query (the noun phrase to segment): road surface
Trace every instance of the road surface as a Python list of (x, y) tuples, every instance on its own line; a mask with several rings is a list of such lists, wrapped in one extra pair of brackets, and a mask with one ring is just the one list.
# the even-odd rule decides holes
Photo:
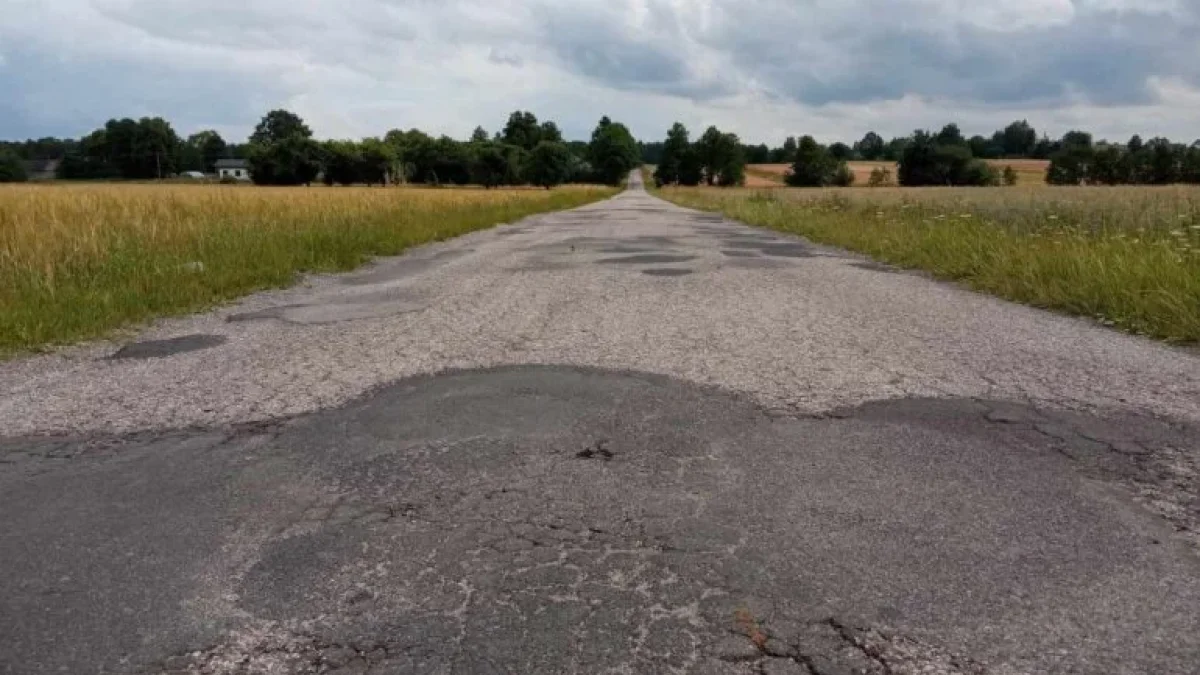
[(0, 364), (0, 673), (852, 673), (1196, 673), (1200, 659), (1200, 359), (1197, 355), (876, 265), (849, 254), (670, 205), (646, 194), (635, 177), (630, 190), (608, 201), (424, 247), (354, 273), (319, 277), (203, 315), (164, 321), (138, 336)]

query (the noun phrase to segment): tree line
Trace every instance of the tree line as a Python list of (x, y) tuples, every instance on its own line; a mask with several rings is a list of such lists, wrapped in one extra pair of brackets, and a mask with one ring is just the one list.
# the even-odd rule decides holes
[[(887, 140), (871, 131), (853, 145), (837, 142), (824, 146), (811, 136), (789, 137), (777, 148), (739, 144), (734, 134), (723, 134), (713, 127), (694, 144), (688, 142), (686, 128), (677, 122), (668, 133), (667, 141), (641, 144), (643, 161), (659, 166), (655, 180), (660, 184), (695, 185), (704, 182), (735, 186), (744, 182), (745, 164), (771, 163), (792, 165), (785, 179), (789, 185), (803, 187), (850, 186), (856, 179), (847, 162), (856, 160), (897, 162), (895, 181), (904, 186), (988, 186), (1016, 184), (1018, 174), (1010, 167), (998, 168), (984, 160), (1002, 159), (1048, 159), (1047, 183), (1062, 185), (1083, 185), (1200, 183), (1200, 140), (1186, 146), (1160, 137), (1144, 143), (1138, 135), (1126, 143), (1093, 142), (1091, 134), (1071, 130), (1058, 140), (1041, 135), (1026, 121), (1021, 119), (995, 132), (990, 138), (978, 135), (967, 138), (956, 124), (946, 124), (940, 131), (918, 130), (911, 135)], [(871, 185), (889, 184), (894, 179), (890, 168), (878, 167), (871, 173)]]
[(480, 126), (466, 142), (443, 136), (435, 138), (417, 129), (388, 131), (382, 138), (318, 141), (300, 116), (285, 110), (274, 110), (264, 115), (245, 144), (229, 144), (215, 131), (201, 131), (182, 140), (163, 118), (113, 120), (79, 140), (51, 138), (0, 144), (0, 180), (22, 180), (23, 160), (60, 159), (56, 177), (64, 179), (160, 179), (188, 171), (212, 173), (219, 159), (246, 159), (252, 180), (265, 185), (306, 185), (320, 179), (329, 184), (378, 184), (408, 182), (428, 184), (531, 185), (550, 187), (567, 182), (598, 182), (617, 185), (640, 161), (637, 144), (626, 126), (603, 116), (589, 141), (565, 141), (554, 121), (539, 122), (533, 112), (513, 111), (503, 129), (491, 136)]

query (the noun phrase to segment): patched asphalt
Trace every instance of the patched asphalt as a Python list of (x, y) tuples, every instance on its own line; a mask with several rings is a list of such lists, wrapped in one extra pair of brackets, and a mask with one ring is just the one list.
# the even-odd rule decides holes
[(320, 278), (207, 315), (165, 322), (135, 338), (0, 365), (0, 673), (801, 673), (1195, 673), (1200, 657), (1199, 359), (1193, 354), (869, 265), (854, 256), (670, 206), (635, 188), (615, 200), (426, 248), (353, 274)]

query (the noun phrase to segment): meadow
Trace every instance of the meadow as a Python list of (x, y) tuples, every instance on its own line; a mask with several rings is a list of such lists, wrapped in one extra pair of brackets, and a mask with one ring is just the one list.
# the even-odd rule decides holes
[(452, 237), (541, 212), (570, 208), (611, 196), (615, 188), (567, 185), (556, 189), (288, 188), (206, 185), (115, 184), (0, 185), (0, 356), (101, 336), (114, 329), (157, 317), (202, 309), (260, 289), (293, 284), (298, 273), (348, 270), (376, 256), (397, 254), (411, 246)]
[[(1046, 172), (1049, 165), (1048, 160), (1024, 159), (984, 160), (1002, 171), (1005, 166), (1011, 166), (1017, 174), (1017, 186), (1045, 185)], [(783, 186), (786, 173), (791, 169), (789, 164), (751, 164), (746, 167), (747, 187), (761, 188)], [(891, 173), (893, 184), (896, 179), (897, 163), (889, 161), (852, 161), (847, 162), (855, 176), (854, 186), (859, 187), (867, 186), (871, 173), (876, 167), (887, 168)]]
[(1200, 187), (1040, 187), (980, 188), (774, 189), (663, 188), (656, 194), (684, 206), (719, 212), (743, 222), (798, 234), (815, 241), (854, 250), (900, 267), (919, 269), (1007, 299), (1095, 319), (1127, 331), (1179, 343), (1200, 343)]

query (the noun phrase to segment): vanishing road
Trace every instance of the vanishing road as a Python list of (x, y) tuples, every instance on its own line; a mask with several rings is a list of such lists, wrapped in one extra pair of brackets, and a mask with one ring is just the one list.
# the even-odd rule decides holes
[(1123, 673), (1200, 673), (1200, 356), (1076, 320), (1000, 301), (792, 238), (669, 205), (645, 193), (636, 179), (615, 199), (422, 248), (353, 273), (325, 276), (203, 315), (165, 321), (124, 345), (104, 342), (0, 364), (0, 674), (115, 673), (814, 673)]

